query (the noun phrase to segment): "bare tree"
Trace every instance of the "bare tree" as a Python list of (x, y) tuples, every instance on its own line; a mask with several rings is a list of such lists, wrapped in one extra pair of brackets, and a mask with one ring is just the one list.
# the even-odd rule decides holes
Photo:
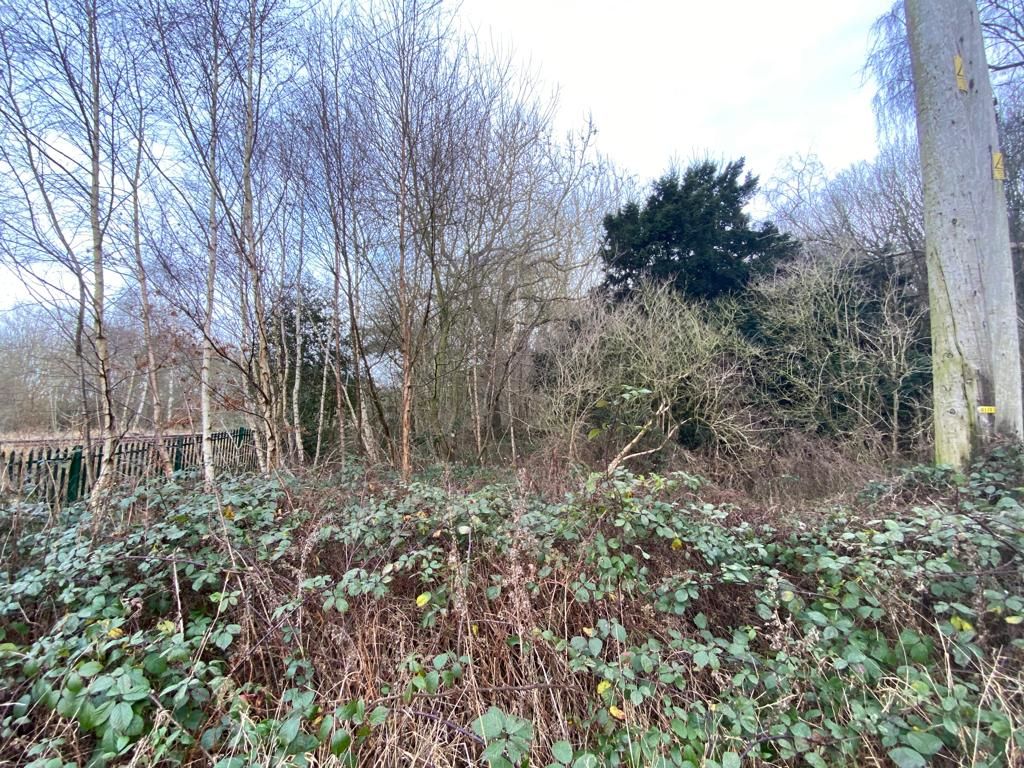
[[(3, 91), (0, 97), (0, 117), (4, 126), (3, 161), (20, 191), (23, 207), (19, 243), (7, 253), (21, 267), (40, 262), (59, 265), (68, 270), (78, 287), (80, 337), (91, 345), (96, 365), (94, 376), (99, 405), (98, 417), (104, 457), (90, 499), (95, 504), (101, 500), (112, 478), (116, 433), (111, 363), (105, 319), (109, 234), (113, 213), (124, 197), (117, 179), (117, 156), (120, 151), (122, 129), (114, 107), (124, 88), (123, 63), (113, 54), (119, 8), (103, 0), (64, 0), (27, 6), (6, 3), (0, 10), (0, 54), (3, 58)], [(83, 321), (87, 312), (91, 331), (85, 338)], [(78, 251), (87, 251), (88, 258), (81, 258)], [(83, 343), (75, 345), (84, 356)]]

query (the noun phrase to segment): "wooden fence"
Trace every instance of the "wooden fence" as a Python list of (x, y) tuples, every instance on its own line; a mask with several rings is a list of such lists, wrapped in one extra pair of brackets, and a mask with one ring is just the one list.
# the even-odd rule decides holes
[[(79, 445), (41, 441), (15, 441), (0, 445), (0, 494), (15, 494), (56, 504), (74, 502), (86, 496), (98, 474), (103, 457), (102, 443), (96, 442), (90, 451)], [(234, 472), (257, 471), (260, 465), (254, 435), (250, 429), (240, 428), (230, 432), (212, 433), (214, 463), (218, 469)], [(161, 473), (161, 466), (155, 438), (124, 438), (116, 444), (113, 469), (119, 479), (141, 479)], [(202, 436), (197, 434), (167, 436), (161, 439), (175, 470), (196, 468), (202, 466)]]

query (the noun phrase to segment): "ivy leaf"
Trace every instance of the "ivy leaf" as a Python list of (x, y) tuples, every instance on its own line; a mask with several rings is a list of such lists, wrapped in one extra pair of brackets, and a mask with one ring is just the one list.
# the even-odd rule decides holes
[(430, 602), (432, 596), (430, 592), (424, 592), (419, 595), (416, 599), (416, 605), (421, 608)]
[(723, 754), (721, 762), (722, 768), (740, 768), (741, 764), (740, 756), (734, 752), (730, 751)]

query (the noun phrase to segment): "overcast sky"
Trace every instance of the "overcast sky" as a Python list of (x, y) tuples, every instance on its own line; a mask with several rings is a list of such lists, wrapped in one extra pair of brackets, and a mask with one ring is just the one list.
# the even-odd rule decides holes
[(695, 156), (726, 160), (746, 156), (748, 168), (767, 180), (791, 154), (814, 152), (831, 172), (876, 153), (876, 137), (870, 103), (874, 87), (861, 76), (873, 21), (890, 7), (893, 0), (700, 0), (464, 0), (460, 12), (463, 23), (512, 50), (519, 60), (530, 63), (548, 85), (559, 89), (561, 125), (582, 125), (588, 113), (593, 116), (599, 149), (644, 183), (662, 174), (674, 158), (684, 164)]

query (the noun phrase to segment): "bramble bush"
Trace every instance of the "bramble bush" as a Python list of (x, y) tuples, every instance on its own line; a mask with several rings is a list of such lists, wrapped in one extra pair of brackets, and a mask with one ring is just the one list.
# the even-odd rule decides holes
[(443, 475), (404, 486), (358, 477), (295, 480), (237, 479), (207, 493), (188, 475), (143, 486), (97, 517), (80, 506), (62, 512), (11, 502), (0, 515), (3, 570), (0, 575), (0, 762), (49, 768), (70, 765), (338, 765), (377, 764), (604, 766), (878, 765), (1015, 765), (1024, 757), (1024, 572), (1024, 458), (1004, 447), (966, 473), (922, 467), (864, 489), (855, 501), (763, 525), (740, 506), (703, 502), (700, 479), (689, 475), (593, 475), (580, 490), (555, 503), (523, 494), (511, 479), (467, 490)]

